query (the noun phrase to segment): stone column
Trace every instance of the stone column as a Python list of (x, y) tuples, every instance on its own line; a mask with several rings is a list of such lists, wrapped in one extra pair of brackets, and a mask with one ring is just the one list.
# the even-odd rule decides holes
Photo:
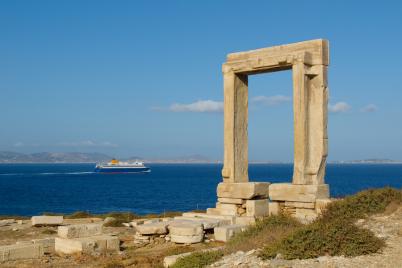
[(308, 145), (309, 141), (308, 136), (309, 136), (308, 117), (308, 79), (306, 75), (305, 64), (299, 60), (292, 65), (293, 83), (293, 101), (294, 123), (294, 170), (292, 184), (309, 184), (305, 176), (308, 159)]
[(232, 183), (243, 182), (248, 182), (248, 79), (247, 75), (235, 73), (224, 65), (223, 67), (224, 83), (224, 165), (222, 172), (223, 181)]
[(294, 134), (294, 165), (293, 184), (311, 184), (315, 185), (324, 183), (325, 170), (327, 153), (327, 109), (328, 99), (327, 76), (327, 66), (321, 65), (308, 66), (301, 61), (297, 61), (293, 66), (294, 100)]
[(323, 65), (315, 65), (310, 67), (309, 84), (308, 122), (309, 130), (309, 142), (308, 159), (306, 171), (306, 177), (308, 182), (315, 185), (324, 183), (325, 170), (326, 164), (326, 159), (328, 152), (327, 120), (328, 91), (327, 78), (327, 66)]

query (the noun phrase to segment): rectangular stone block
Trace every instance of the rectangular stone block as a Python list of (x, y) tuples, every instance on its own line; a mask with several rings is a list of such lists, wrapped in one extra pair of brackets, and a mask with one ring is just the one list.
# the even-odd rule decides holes
[(32, 242), (33, 244), (42, 245), (44, 253), (48, 254), (56, 252), (55, 251), (55, 238), (46, 238), (42, 239), (33, 239)]
[(317, 199), (315, 205), (315, 207), (317, 214), (321, 215), (320, 214), (325, 210), (329, 203), (331, 203), (331, 200), (329, 199)]
[(63, 226), (59, 226), (58, 229), (58, 236), (62, 238), (77, 238), (93, 236), (102, 234), (103, 226), (102, 224), (98, 223), (92, 223), (90, 224), (79, 224)]
[(270, 202), (269, 203), (269, 215), (279, 215), (281, 212), (281, 207), (279, 202), (272, 201)]
[(220, 203), (233, 204), (240, 204), (240, 205), (246, 202), (245, 201), (244, 199), (236, 198), (218, 198), (218, 202)]
[(269, 204), (268, 199), (261, 199), (257, 200), (247, 200), (246, 203), (246, 215), (252, 217), (259, 217), (268, 216), (269, 214)]
[(7, 226), (12, 224), (16, 222), (15, 219), (3, 219), (5, 220), (0, 220), (0, 227)]
[(224, 215), (237, 215), (237, 211), (239, 207), (239, 205), (233, 204), (218, 203), (220, 202), (216, 203), (216, 208), (222, 211)]
[(168, 226), (170, 222), (155, 222), (153, 223), (145, 223), (141, 225), (136, 226), (136, 231), (141, 234), (143, 235), (147, 235), (166, 234), (168, 231), (167, 226)]
[(251, 199), (255, 197), (267, 198), (269, 193), (269, 187), (270, 183), (264, 182), (254, 182), (234, 183), (230, 183), (224, 182), (218, 184), (217, 190), (217, 194), (218, 198), (229, 198), (246, 199)]
[(311, 202), (297, 202), (289, 201), (285, 201), (285, 205), (286, 207), (303, 208), (314, 209), (315, 207), (315, 203)]
[(235, 216), (237, 215), (237, 211), (226, 210), (219, 208), (208, 208), (207, 210), (207, 214), (210, 215), (216, 215), (231, 216)]
[(15, 244), (17, 245), (1, 246), (0, 247), (0, 261), (9, 261), (22, 259), (26, 259), (41, 258), (44, 254), (44, 253), (42, 245), (34, 244), (18, 244), (20, 245)]
[(216, 241), (219, 241), (226, 242), (237, 233), (241, 232), (246, 229), (246, 226), (244, 225), (239, 225), (235, 224), (237, 225), (230, 225), (218, 227), (214, 228), (214, 236)]
[(59, 238), (60, 237), (55, 238), (55, 251), (58, 253), (68, 254), (81, 253), (85, 253), (89, 254), (97, 252), (108, 251), (119, 251), (120, 242), (117, 236), (101, 235), (99, 235), (101, 236), (96, 236), (80, 238), (71, 239)]
[(230, 220), (221, 219), (205, 218), (186, 217), (182, 216), (178, 216), (173, 219), (178, 220), (184, 220), (189, 221), (198, 222), (202, 224), (204, 229), (212, 229), (216, 227), (224, 225), (231, 224)]
[(315, 210), (315, 209), (297, 208), (296, 209), (295, 217), (300, 221), (305, 224), (309, 223), (313, 221), (317, 218), (317, 214)]
[(270, 185), (269, 190), (269, 199), (276, 201), (283, 201), (306, 202), (314, 202), (318, 199), (324, 199), (329, 197), (329, 189), (328, 184), (312, 185), (299, 185), (288, 183), (276, 183)]
[(31, 219), (32, 226), (53, 226), (62, 225), (63, 223), (63, 216), (33, 216)]

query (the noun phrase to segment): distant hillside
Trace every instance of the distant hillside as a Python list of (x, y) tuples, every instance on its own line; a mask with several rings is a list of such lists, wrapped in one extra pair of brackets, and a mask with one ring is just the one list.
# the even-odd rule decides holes
[(389, 159), (364, 159), (360, 160), (356, 160), (340, 161), (335, 161), (331, 163), (336, 163), (353, 164), (390, 164), (394, 163), (397, 164), (402, 163), (402, 161), (395, 160)]
[[(106, 162), (110, 161), (113, 157), (104, 154), (98, 153), (83, 153), (79, 152), (65, 153), (54, 153), (46, 152), (27, 154), (12, 152), (4, 151), (0, 151), (0, 163), (83, 163)], [(188, 156), (180, 157), (168, 159), (167, 158), (159, 159), (152, 158), (150, 159), (145, 159), (139, 156), (134, 156), (127, 158), (118, 158), (119, 160), (126, 161), (133, 161), (138, 160), (143, 161), (146, 163), (214, 163), (217, 161), (212, 161), (206, 157), (201, 155), (190, 155)]]
[(104, 154), (98, 153), (82, 153), (78, 152), (66, 153), (52, 153), (46, 152), (27, 154), (12, 152), (0, 151), (0, 163), (88, 163), (108, 161), (113, 157)]

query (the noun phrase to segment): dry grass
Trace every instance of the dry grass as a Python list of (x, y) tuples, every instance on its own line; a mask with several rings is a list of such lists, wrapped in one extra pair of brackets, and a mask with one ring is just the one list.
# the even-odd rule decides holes
[(281, 215), (271, 216), (259, 221), (257, 221), (255, 225), (248, 227), (246, 231), (237, 234), (226, 244), (225, 249), (225, 253), (228, 254), (239, 251), (248, 251), (253, 249), (260, 248), (269, 243), (274, 243), (272, 242), (278, 241), (288, 235), (297, 228), (298, 228), (302, 225), (297, 221), (289, 216)]
[(386, 188), (367, 190), (334, 202), (329, 205), (326, 210), (317, 220), (310, 224), (296, 229), (291, 233), (282, 239), (266, 245), (259, 256), (265, 259), (273, 258), (279, 253), (286, 259), (298, 259), (313, 258), (324, 255), (337, 256), (356, 256), (369, 254), (378, 252), (385, 246), (385, 242), (381, 239), (375, 236), (373, 232), (359, 227), (354, 224), (357, 219), (364, 218), (377, 213), (386, 213), (395, 210), (395, 206), (400, 206), (402, 199), (402, 191), (386, 187)]

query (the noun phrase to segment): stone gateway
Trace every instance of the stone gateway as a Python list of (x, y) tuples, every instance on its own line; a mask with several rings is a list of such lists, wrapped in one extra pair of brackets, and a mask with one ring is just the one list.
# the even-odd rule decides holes
[[(256, 216), (256, 211), (268, 211), (270, 207), (278, 207), (281, 211), (289, 213), (307, 222), (316, 216), (316, 199), (327, 200), (329, 196), (329, 189), (324, 180), (328, 147), (327, 126), (327, 113), (328, 95), (327, 72), (329, 61), (329, 45), (327, 40), (314, 40), (236, 53), (229, 54), (222, 68), (224, 79), (224, 166), (222, 170), (223, 182), (218, 185), (218, 202), (216, 208), (207, 210), (212, 214), (243, 216)], [(292, 183), (276, 184), (262, 183), (257, 187), (249, 181), (248, 170), (248, 76), (263, 73), (273, 72), (292, 69), (293, 75), (294, 144), (294, 167)], [(250, 205), (246, 206), (247, 200), (259, 200), (257, 209)], [(268, 196), (270, 201), (279, 204), (268, 204)], [(261, 189), (270, 189), (260, 194)]]

